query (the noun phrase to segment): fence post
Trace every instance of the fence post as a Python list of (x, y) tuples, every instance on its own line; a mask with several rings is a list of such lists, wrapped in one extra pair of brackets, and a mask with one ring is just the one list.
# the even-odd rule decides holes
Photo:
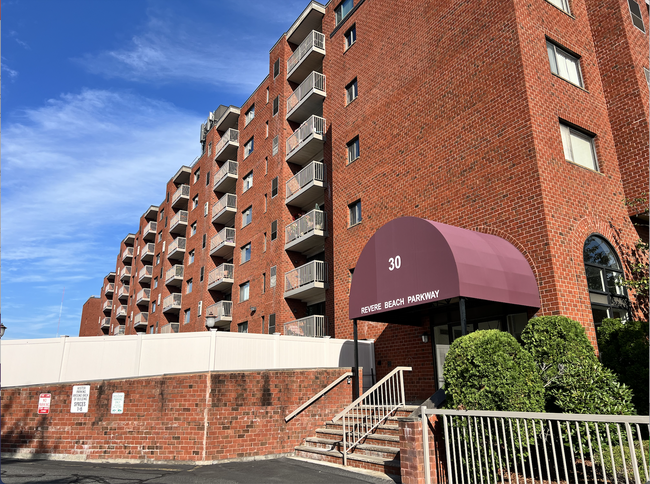
[(428, 435), (428, 419), (426, 415), (426, 409), (425, 405), (420, 407), (421, 415), (422, 434), (423, 444), (424, 472), (425, 472), (425, 484), (431, 484), (430, 474), (431, 476), (430, 465), (429, 438)]

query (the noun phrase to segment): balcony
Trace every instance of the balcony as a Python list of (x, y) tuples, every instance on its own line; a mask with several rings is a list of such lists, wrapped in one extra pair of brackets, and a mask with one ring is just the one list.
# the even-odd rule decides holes
[(132, 267), (130, 266), (125, 266), (127, 267), (123, 267), (120, 271), (120, 279), (124, 284), (124, 282), (128, 282), (131, 276), (132, 272)]
[(325, 165), (320, 162), (312, 162), (286, 182), (286, 193), (285, 204), (298, 207), (305, 209), (313, 207), (316, 202), (322, 202), (324, 197), (324, 189), (326, 185), (325, 176)]
[(169, 229), (170, 233), (175, 234), (185, 234), (187, 228), (188, 218), (188, 212), (184, 210), (180, 210), (172, 218), (169, 225)]
[(145, 284), (143, 283), (149, 284), (151, 281), (153, 269), (152, 265), (147, 265), (140, 269), (138, 277), (141, 284)]
[(323, 247), (325, 237), (327, 236), (326, 218), (326, 214), (319, 210), (313, 210), (299, 218), (285, 227), (285, 250), (290, 250), (306, 254), (320, 252)]
[(122, 319), (126, 318), (127, 312), (127, 307), (126, 305), (122, 305), (118, 307), (116, 313), (116, 318), (118, 319)]
[(105, 288), (104, 293), (107, 297), (112, 297), (114, 293), (114, 283), (108, 283)]
[(105, 302), (102, 307), (103, 314), (104, 313), (110, 313), (112, 309), (112, 301), (105, 301)]
[(148, 312), (143, 312), (136, 315), (135, 316), (133, 322), (133, 326), (136, 331), (146, 331), (147, 326), (148, 322)]
[(181, 207), (187, 208), (187, 205), (189, 201), (190, 189), (189, 185), (182, 184), (184, 185), (179, 186), (175, 193), (173, 195), (171, 200), (171, 204), (174, 209)]
[(164, 334), (177, 333), (179, 332), (179, 323), (169, 323), (162, 326), (161, 326), (160, 330), (160, 334)]
[(286, 143), (286, 161), (300, 165), (304, 165), (322, 151), (325, 138), (325, 133), (326, 123), (324, 118), (312, 114), (287, 140)]
[(182, 297), (180, 293), (175, 293), (168, 296), (164, 298), (163, 303), (163, 312), (179, 312), (181, 308)]
[(325, 316), (319, 315), (314, 315), (292, 321), (284, 324), (284, 335), (289, 336), (320, 337), (326, 336), (326, 321)]
[(314, 71), (306, 78), (287, 100), (287, 112), (286, 119), (293, 122), (302, 123), (313, 114), (318, 114), (322, 113), (322, 103), (326, 96), (326, 76)]
[(230, 263), (225, 263), (210, 271), (208, 278), (208, 290), (215, 290), (225, 292), (230, 292), (234, 281), (234, 265)]
[(101, 329), (105, 329), (110, 328), (110, 324), (111, 318), (109, 317), (103, 317), (105, 318), (100, 318), (100, 327)]
[(322, 66), (322, 61), (325, 54), (325, 35), (319, 32), (314, 30), (306, 36), (299, 46), (289, 58), (287, 61), (287, 80), (298, 83), (303, 81), (310, 72), (320, 70)]
[(122, 262), (126, 264), (131, 264), (133, 257), (133, 247), (126, 247), (122, 254)]
[(184, 256), (185, 252), (186, 243), (186, 239), (182, 237), (177, 237), (168, 247), (167, 259), (172, 260), (182, 260)]
[(214, 161), (225, 161), (233, 158), (237, 159), (237, 151), (239, 147), (239, 142), (238, 137), (239, 133), (238, 130), (230, 128), (223, 135), (215, 148), (215, 154)]
[(206, 327), (210, 328), (223, 327), (229, 327), (232, 320), (232, 301), (222, 300), (208, 307), (206, 311)]
[(125, 333), (125, 325), (119, 325), (114, 328), (114, 335), (124, 335)]
[(210, 256), (218, 256), (224, 258), (232, 258), (233, 251), (235, 246), (235, 228), (225, 227), (211, 239), (210, 248)]
[(166, 271), (165, 284), (171, 286), (181, 286), (183, 280), (184, 274), (184, 265), (175, 265)]
[(214, 179), (213, 189), (215, 192), (230, 193), (235, 193), (236, 187), (236, 183), (238, 176), (238, 165), (237, 161), (227, 160), (215, 174)]
[(312, 261), (285, 274), (285, 282), (284, 297), (290, 299), (298, 299), (304, 302), (315, 302), (319, 299), (325, 297), (325, 291), (328, 287), (327, 280), (327, 264), (322, 261)]
[(126, 299), (128, 299), (129, 291), (130, 288), (129, 285), (122, 285), (118, 291), (118, 300), (122, 301)]
[(140, 256), (140, 260), (145, 263), (154, 261), (153, 260), (155, 249), (155, 244), (153, 243), (147, 243), (147, 244), (143, 246)]
[(212, 223), (216, 223), (224, 225), (230, 225), (234, 223), (235, 216), (237, 209), (237, 196), (231, 193), (227, 193), (213, 205), (212, 212)]
[(150, 301), (150, 289), (146, 288), (143, 288), (137, 293), (136, 298), (136, 304), (139, 305), (144, 305), (144, 304), (148, 305)]
[(143, 233), (142, 238), (144, 241), (148, 241), (155, 240), (156, 233), (157, 229), (157, 222), (151, 221), (143, 228)]

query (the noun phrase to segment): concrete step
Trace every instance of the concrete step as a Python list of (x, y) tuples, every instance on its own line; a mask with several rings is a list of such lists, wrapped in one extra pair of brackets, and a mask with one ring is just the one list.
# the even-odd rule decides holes
[[(394, 447), (383, 445), (369, 444), (367, 442), (356, 446), (353, 452), (358, 454), (389, 459), (393, 459), (398, 454), (400, 450), (398, 447)], [(305, 446), (328, 450), (342, 451), (342, 441), (338, 440), (325, 439), (316, 437), (311, 437), (306, 439), (305, 440)]]
[[(393, 425), (393, 423), (382, 424), (378, 426), (374, 431), (374, 433), (378, 434), (398, 436), (399, 434), (399, 427), (396, 421)], [(326, 428), (334, 429), (338, 429), (342, 430), (343, 424), (341, 419), (337, 422), (326, 422)]]
[[(385, 474), (399, 478), (401, 473), (399, 459), (398, 455), (391, 458), (374, 457), (374, 456), (352, 453), (347, 456), (348, 466), (381, 472)], [(343, 453), (337, 450), (330, 450), (307, 446), (302, 445), (295, 448), (297, 456), (309, 459), (328, 462), (336, 464), (343, 464)]]
[[(399, 435), (387, 435), (375, 433), (368, 436), (365, 443), (380, 445), (388, 445), (396, 447), (399, 447)], [(342, 434), (343, 436), (342, 428), (335, 429), (331, 428), (321, 428), (316, 430), (317, 437), (328, 439), (335, 439), (338, 441), (342, 441)]]

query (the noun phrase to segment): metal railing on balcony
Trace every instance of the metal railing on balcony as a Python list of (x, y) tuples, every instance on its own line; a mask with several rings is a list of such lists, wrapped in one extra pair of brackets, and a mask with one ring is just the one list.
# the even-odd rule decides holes
[(320, 73), (314, 71), (306, 78), (287, 100), (287, 113), (290, 113), (292, 109), (298, 105), (302, 99), (303, 99), (311, 92), (315, 89), (321, 91), (325, 92), (326, 88), (326, 76)]
[(186, 239), (183, 237), (178, 237), (169, 245), (168, 250), (168, 257), (170, 257), (177, 253), (184, 253), (186, 246)]
[(188, 216), (188, 212), (184, 210), (179, 210), (172, 218), (170, 222), (169, 227), (170, 232), (175, 231), (176, 227), (183, 223), (183, 230), (187, 226)]
[(125, 325), (119, 325), (114, 328), (114, 335), (124, 335), (125, 333)]
[(239, 131), (230, 127), (224, 134), (216, 145), (214, 153), (215, 153), (215, 159), (229, 143), (234, 143), (238, 144), (238, 139)]
[(134, 251), (133, 247), (126, 247), (122, 254), (122, 261), (124, 262), (127, 260), (125, 259), (130, 259), (133, 257), (133, 253)]
[(117, 308), (116, 315), (117, 318), (121, 318), (126, 317), (127, 311), (127, 307), (126, 305), (122, 305)]
[(148, 322), (148, 317), (149, 313), (147, 312), (142, 312), (134, 316), (133, 324), (134, 328), (141, 326), (146, 326)]
[(105, 301), (102, 307), (102, 311), (105, 312), (112, 310), (112, 301)]
[(173, 206), (182, 198), (189, 200), (190, 190), (190, 189), (189, 185), (184, 185), (179, 186), (178, 188), (173, 195), (171, 201), (172, 206)]
[(326, 214), (322, 211), (314, 209), (293, 222), (287, 225), (285, 229), (285, 245), (290, 243), (298, 239), (309, 235), (316, 230), (324, 232), (326, 229)]
[(110, 295), (114, 293), (114, 283), (108, 283), (105, 288), (104, 292), (106, 295)]
[(208, 287), (217, 284), (221, 281), (226, 280), (232, 280), (234, 272), (234, 265), (230, 263), (223, 263), (216, 268), (210, 271), (208, 278)]
[(301, 144), (314, 135), (324, 135), (326, 126), (326, 122), (324, 118), (314, 115), (313, 115), (305, 121), (286, 141), (286, 156), (288, 159), (292, 152), (300, 148)]
[(166, 283), (168, 283), (174, 279), (177, 278), (182, 280), (182, 279), (184, 275), (184, 266), (178, 264), (171, 267), (171, 268), (166, 271)]
[(302, 42), (299, 46), (289, 58), (287, 61), (287, 75), (290, 75), (296, 66), (297, 67), (300, 62), (314, 47), (324, 51), (325, 49), (325, 35), (316, 31), (312, 31)]
[(139, 272), (138, 278), (140, 282), (146, 282), (146, 280), (150, 280), (152, 276), (153, 270), (153, 266), (151, 265), (147, 265), (143, 267), (142, 267)]
[(110, 317), (103, 317), (105, 318), (100, 318), (100, 322), (101, 320), (100, 326), (101, 328), (105, 328), (110, 327), (110, 323), (111, 319)]
[(237, 207), (237, 197), (235, 194), (227, 193), (213, 205), (212, 210), (212, 220), (213, 222), (221, 215), (227, 210), (236, 211)]
[(157, 222), (151, 221), (143, 228), (143, 233), (142, 237), (146, 240), (148, 238), (152, 235), (155, 236), (157, 228)]
[(143, 288), (137, 293), (136, 298), (136, 304), (139, 304), (143, 302), (147, 302), (148, 303), (150, 299), (150, 289), (146, 288)]
[(124, 281), (126, 278), (127, 280), (131, 277), (132, 271), (132, 267), (130, 266), (124, 266), (120, 271), (120, 280)]
[(182, 295), (178, 293), (174, 293), (164, 298), (163, 303), (163, 311), (173, 310), (181, 308), (182, 300)]
[(130, 285), (125, 285), (121, 286), (118, 292), (118, 299), (122, 299), (124, 297), (128, 297), (130, 287), (128, 286)]
[(325, 165), (320, 162), (312, 162), (286, 182), (286, 198), (289, 198), (300, 191), (304, 187), (314, 181), (325, 182)]
[(313, 283), (327, 283), (327, 266), (326, 262), (320, 261), (312, 261), (285, 274), (285, 293)]
[(307, 317), (285, 323), (284, 326), (284, 334), (288, 336), (321, 337), (326, 336), (326, 317), (321, 315), (313, 315)]
[(222, 166), (215, 174), (214, 179), (213, 188), (216, 190), (226, 177), (230, 176), (236, 179), (238, 175), (238, 162), (230, 160), (227, 160)]
[(151, 259), (152, 259), (155, 251), (155, 244), (153, 243), (148, 243), (143, 246), (143, 247), (140, 254), (140, 260)]
[(232, 301), (222, 300), (210, 306), (206, 310), (206, 326), (211, 327), (216, 326), (218, 322), (225, 321), (232, 321)]
[(160, 330), (160, 334), (165, 334), (178, 333), (179, 329), (179, 323), (169, 323), (162, 326), (161, 326)]
[(211, 239), (210, 250), (211, 253), (227, 243), (234, 244), (235, 242), (235, 229), (230, 227), (225, 227)]

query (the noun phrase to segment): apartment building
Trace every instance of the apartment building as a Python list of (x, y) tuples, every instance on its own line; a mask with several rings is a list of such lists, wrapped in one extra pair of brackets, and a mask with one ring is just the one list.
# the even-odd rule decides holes
[[(324, 5), (312, 1), (270, 51), (268, 75), (242, 106), (219, 106), (200, 128), (201, 156), (189, 166), (182, 166), (169, 181), (160, 202), (142, 214), (137, 232), (123, 239), (114, 271), (105, 278), (96, 325), (83, 324), (80, 335), (152, 333), (216, 330), (351, 338), (356, 325), (359, 338), (375, 339), (378, 377), (399, 365), (413, 366), (419, 375), (417, 390), (426, 398), (433, 387), (433, 361), (460, 333), (462, 316), (468, 330), (487, 327), (519, 333), (531, 315), (562, 314), (580, 321), (595, 344), (595, 326), (605, 317), (647, 317), (634, 294), (615, 282), (629, 276), (637, 237), (647, 238), (647, 203), (625, 204), (648, 193), (648, 7), (633, 0), (544, 0), (496, 2), (423, 1), (406, 5), (382, 0), (345, 0)], [(515, 247), (530, 266), (539, 294), (539, 308), (468, 300), (461, 311), (459, 298), (449, 298), (419, 312), (399, 313), (400, 321), (379, 318), (352, 322), (347, 306), (357, 261), (367, 243), (381, 227), (399, 217), (415, 217), (498, 237)]]

